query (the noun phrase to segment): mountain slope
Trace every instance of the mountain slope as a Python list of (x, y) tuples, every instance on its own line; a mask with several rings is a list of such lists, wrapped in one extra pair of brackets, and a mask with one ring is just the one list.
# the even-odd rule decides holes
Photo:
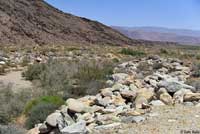
[(200, 44), (200, 31), (187, 30), (177, 29), (171, 29), (155, 27), (119, 27), (113, 26), (113, 28), (119, 31), (124, 34), (133, 39), (140, 39), (152, 41), (162, 41), (177, 42), (183, 44), (189, 44), (196, 45)]
[(92, 21), (88, 19), (84, 18), (77, 17), (70, 14), (64, 13), (56, 9), (48, 4), (42, 0), (0, 0), (0, 45), (15, 44), (37, 44), (41, 45), (46, 44), (65, 44), (69, 42), (86, 43), (110, 44), (115, 45), (131, 44), (134, 42), (122, 34), (98, 22)]

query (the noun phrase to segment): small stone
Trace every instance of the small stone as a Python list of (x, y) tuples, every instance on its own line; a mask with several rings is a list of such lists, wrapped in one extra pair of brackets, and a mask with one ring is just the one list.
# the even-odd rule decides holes
[(135, 99), (137, 95), (136, 91), (126, 90), (122, 91), (119, 93), (121, 94), (123, 98), (131, 99), (131, 100)]
[(195, 105), (191, 102), (184, 102), (183, 104), (186, 106), (193, 106)]
[(142, 104), (145, 103), (146, 103), (147, 105), (148, 101), (145, 97), (138, 95), (136, 98), (134, 104), (135, 102), (135, 108), (137, 109), (140, 108), (138, 109), (142, 108)]
[(184, 95), (184, 101), (199, 101), (200, 99), (200, 93), (188, 93)]
[(45, 124), (47, 123), (43, 123), (39, 128), (40, 133), (43, 134), (48, 133), (51, 129)]
[(94, 128), (99, 130), (100, 129), (111, 129), (112, 127), (112, 129), (120, 126), (122, 124), (120, 123), (114, 123), (106, 125), (97, 126)]
[(130, 90), (135, 91), (139, 90), (138, 89), (135, 85), (136, 84), (130, 84), (129, 88), (130, 86)]
[(166, 92), (164, 93), (162, 93), (159, 98), (159, 99), (167, 105), (169, 105), (173, 104), (173, 100), (171, 96)]
[(174, 119), (169, 119), (168, 122), (176, 122), (176, 120)]
[(150, 102), (151, 105), (156, 106), (164, 106), (165, 105), (162, 101), (158, 100), (154, 100)]
[(184, 95), (187, 93), (192, 93), (192, 91), (187, 89), (182, 89), (174, 93), (173, 98), (176, 104), (177, 103), (183, 103), (184, 99)]
[(116, 106), (126, 105), (125, 104), (125, 100), (120, 96), (122, 95), (117, 95), (119, 96), (112, 96), (112, 103)]
[(101, 89), (101, 92), (102, 96), (107, 97), (111, 97), (113, 95), (112, 90), (111, 88), (104, 88), (106, 89)]
[(100, 97), (96, 99), (96, 104), (101, 106), (105, 107), (112, 103), (112, 101), (110, 97), (107, 97), (101, 98)]
[(138, 90), (138, 96), (142, 96), (148, 100), (149, 101), (153, 98), (155, 94), (154, 93), (153, 89), (149, 88), (150, 89), (145, 88), (141, 88), (143, 89)]
[(125, 123), (138, 123), (142, 122), (146, 120), (145, 117), (141, 116), (129, 116), (127, 117), (122, 117), (122, 122)]

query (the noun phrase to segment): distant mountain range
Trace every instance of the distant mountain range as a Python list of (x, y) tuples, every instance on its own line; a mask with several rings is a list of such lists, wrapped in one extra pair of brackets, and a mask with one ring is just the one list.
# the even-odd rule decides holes
[(173, 29), (158, 27), (127, 27), (113, 26), (111, 27), (117, 30), (127, 36), (133, 39), (139, 39), (153, 41), (164, 41), (175, 42), (188, 45), (200, 45), (200, 31), (191, 30), (181, 29)]

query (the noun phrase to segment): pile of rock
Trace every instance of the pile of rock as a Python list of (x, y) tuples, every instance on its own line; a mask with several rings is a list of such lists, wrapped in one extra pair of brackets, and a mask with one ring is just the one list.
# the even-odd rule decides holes
[[(150, 111), (152, 106), (175, 105), (173, 104), (190, 102), (193, 104), (197, 104), (200, 99), (200, 93), (195, 93), (195, 88), (184, 83), (190, 75), (190, 68), (183, 65), (182, 61), (175, 59), (163, 59), (157, 56), (152, 56), (150, 57), (141, 59), (128, 62), (121, 64), (114, 69), (114, 74), (112, 75), (112, 79), (107, 81), (109, 87), (101, 90), (97, 95), (93, 96), (87, 96), (77, 99), (69, 99), (66, 101), (66, 105), (62, 106), (60, 109), (48, 116), (45, 122), (37, 127), (41, 134), (51, 133), (51, 134), (55, 133), (72, 134), (84, 134), (88, 132), (92, 132), (94, 130), (103, 129), (107, 129), (118, 126), (122, 123), (137, 123), (145, 120), (146, 118), (145, 114)], [(144, 65), (144, 63), (148, 65), (144, 68), (148, 75), (144, 76), (144, 74), (140, 75), (143, 70), (141, 70), (141, 64)]]

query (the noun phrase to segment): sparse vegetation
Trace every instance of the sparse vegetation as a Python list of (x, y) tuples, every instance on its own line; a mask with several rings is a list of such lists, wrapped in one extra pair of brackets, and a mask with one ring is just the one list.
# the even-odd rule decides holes
[(193, 69), (192, 74), (193, 77), (200, 77), (200, 63), (197, 63), (193, 65)]
[(0, 124), (0, 134), (25, 134), (26, 133), (24, 129), (20, 128), (19, 127), (14, 125), (2, 126)]
[(130, 48), (123, 48), (120, 52), (121, 54), (135, 56), (142, 56), (146, 55), (145, 52), (137, 50), (134, 50)]
[(21, 114), (24, 108), (24, 106), (27, 100), (31, 97), (29, 92), (27, 91), (23, 91), (16, 93), (13, 92), (10, 86), (7, 86), (0, 89), (0, 120), (0, 124), (5, 124), (5, 125), (12, 121), (15, 118)]
[[(49, 61), (48, 63), (44, 64), (37, 64), (31, 65), (27, 68), (29, 69), (23, 73), (26, 79), (31, 80), (38, 80), (44, 92), (44, 94), (49, 95), (57, 95), (61, 96), (65, 98), (72, 96), (80, 96), (84, 95), (89, 92), (92, 94), (92, 93), (96, 93), (96, 89), (98, 89), (103, 86), (108, 77), (112, 72), (112, 66), (114, 66), (110, 63), (104, 62), (89, 61), (85, 60), (83, 61), (73, 62), (69, 62)], [(94, 92), (90, 92), (93, 91), (94, 89)], [(76, 86), (73, 85), (75, 84)]]

